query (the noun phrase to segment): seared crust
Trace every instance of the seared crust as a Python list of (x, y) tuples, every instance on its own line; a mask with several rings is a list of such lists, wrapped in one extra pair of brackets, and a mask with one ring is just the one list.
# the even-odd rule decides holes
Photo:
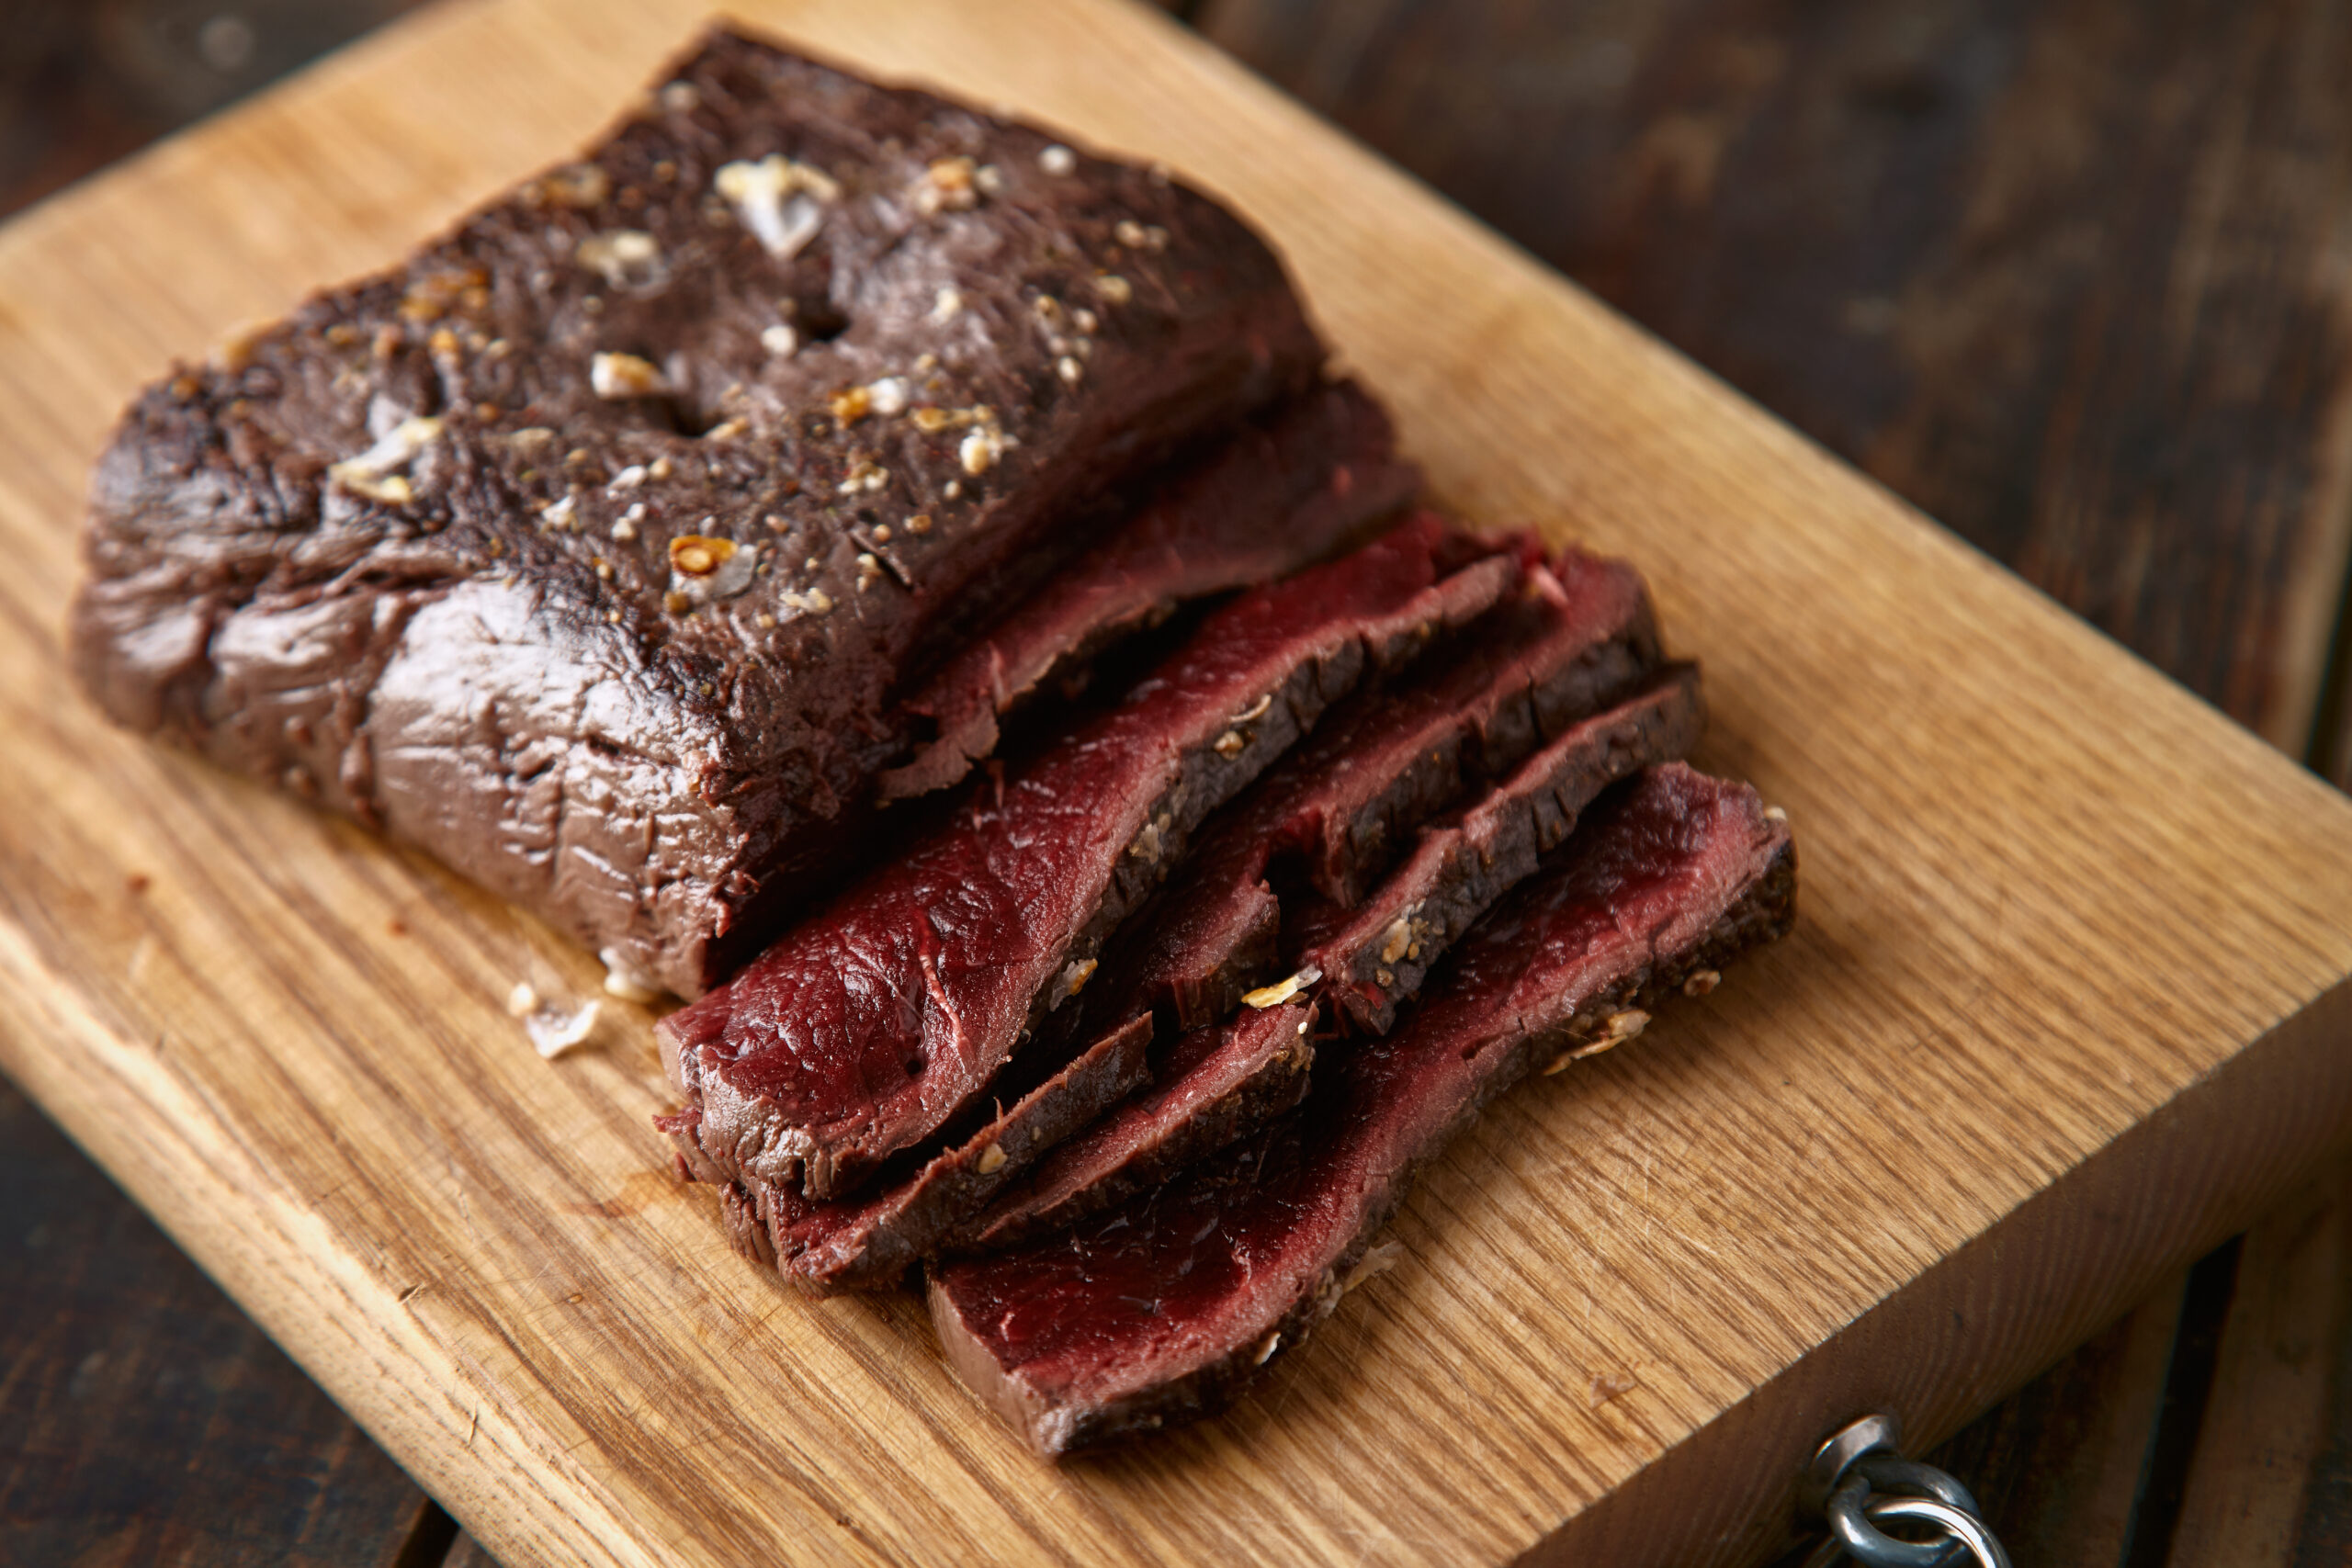
[(1314, 561), (1406, 504), (1420, 482), (1418, 468), (1395, 457), (1387, 416), (1355, 382), (1342, 382), (1313, 391), (1243, 431), (1155, 494), (1131, 521), (960, 650), (906, 707), (936, 724), (938, 736), (879, 780), (883, 799), (902, 798), (952, 784), (997, 747), (1000, 717), (1046, 689), (1086, 677), (1088, 661), (1109, 644), (1169, 617), (1180, 604), (1278, 578)]
[(1540, 860), (1573, 830), (1582, 808), (1610, 784), (1645, 768), (1687, 755), (1704, 728), (1697, 667), (1671, 666), (1649, 690), (1568, 729), (1453, 818), (1424, 829), (1413, 854), (1351, 910), (1317, 900), (1298, 911), (1292, 938), (1297, 966), (1320, 970), (1326, 995), (1364, 1032), (1385, 1033), (1445, 951), (1510, 887), (1536, 873)]
[(586, 160), (528, 183), (392, 271), (312, 299), (287, 321), (141, 395), (97, 469), (71, 653), (82, 683), (111, 715), (406, 839), (673, 990), (699, 992), (734, 934), (822, 872), (848, 840), (873, 774), (904, 749), (890, 703), (956, 642), (1051, 571), (1145, 470), (1308, 384), (1321, 353), (1272, 254), (1227, 212), (1160, 174), (1070, 152), (1050, 135), (915, 91), (885, 89), (734, 33), (715, 33)]

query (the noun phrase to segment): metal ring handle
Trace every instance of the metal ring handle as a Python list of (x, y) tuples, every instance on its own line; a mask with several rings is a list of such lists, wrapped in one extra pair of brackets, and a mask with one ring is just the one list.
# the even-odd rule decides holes
[(1889, 1497), (1875, 1495), (1867, 1478), (1855, 1474), (1838, 1487), (1825, 1511), (1833, 1537), (1845, 1553), (1871, 1568), (1946, 1568), (1956, 1561), (1953, 1540), (1920, 1543), (1899, 1540), (1878, 1528), (1871, 1516), (1879, 1512), (1872, 1504), (1920, 1503), (1943, 1510), (1951, 1506), (1939, 1499)]
[(1979, 1568), (2013, 1568), (2005, 1551), (1992, 1533), (1974, 1515), (1932, 1498), (1874, 1496), (1863, 1507), (1870, 1519), (1917, 1519), (1935, 1523), (1953, 1539), (1944, 1545), (1957, 1544), (1964, 1548)]
[(1852, 1472), (1864, 1477), (1874, 1492), (1923, 1496), (1937, 1499), (1952, 1507), (1975, 1516), (1983, 1512), (1972, 1493), (1957, 1478), (1936, 1467), (1886, 1454), (1875, 1453), (1863, 1456), (1852, 1466)]
[(1800, 1483), (1799, 1500), (1809, 1515), (1823, 1514), (1831, 1496), (1857, 1461), (1869, 1455), (1882, 1453), (1891, 1456), (1900, 1453), (1902, 1431), (1895, 1417), (1886, 1415), (1870, 1415), (1847, 1424), (1823, 1441), (1812, 1458)]
[[(1900, 1457), (1900, 1430), (1892, 1416), (1869, 1415), (1845, 1425), (1818, 1446), (1799, 1482), (1799, 1495), (1808, 1512), (1826, 1518), (1829, 1534), (1805, 1560), (1805, 1568), (1831, 1568), (1847, 1558), (1875, 1568), (2011, 1568), (2005, 1551), (1978, 1516), (1978, 1502), (1963, 1483), (1939, 1469)], [(1935, 1526), (1939, 1538), (1923, 1541), (1904, 1540), (1879, 1528), (1879, 1519), (1916, 1521)]]

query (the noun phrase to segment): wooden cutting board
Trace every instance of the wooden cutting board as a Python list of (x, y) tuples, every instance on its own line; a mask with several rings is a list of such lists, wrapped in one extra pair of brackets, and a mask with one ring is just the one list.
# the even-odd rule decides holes
[(1715, 721), (1702, 761), (1754, 779), (1794, 820), (1805, 877), (1799, 932), (1621, 1052), (1523, 1088), (1438, 1167), (1395, 1226), (1406, 1261), (1361, 1289), (1232, 1416), (1115, 1455), (1054, 1467), (1034, 1461), (951, 1382), (912, 1298), (805, 1303), (726, 1249), (708, 1190), (681, 1187), (647, 1118), (668, 1105), (641, 1012), (611, 1002), (602, 1047), (544, 1064), (501, 1006), (518, 979), (560, 998), (594, 994), (594, 964), (441, 870), (259, 789), (107, 729), (72, 693), (58, 655), (84, 473), (135, 385), (322, 283), (376, 265), (594, 132), (695, 28), (695, 0), (473, 0), (428, 14), (0, 230), (0, 1061), (400, 1459), (508, 1562), (1743, 1562), (1787, 1539), (1793, 1472), (1825, 1430), (1866, 1407), (1896, 1411), (1921, 1442), (1949, 1432), (2279, 1192), (2352, 1123), (2352, 807), (2265, 747), (1152, 13), (1096, 0), (774, 0), (746, 17), (884, 74), (915, 76), (1178, 166), (1270, 231), (1343, 354), (1388, 396), (1442, 496), (1479, 521), (1538, 520), (1641, 562), (1677, 647), (1705, 660)]

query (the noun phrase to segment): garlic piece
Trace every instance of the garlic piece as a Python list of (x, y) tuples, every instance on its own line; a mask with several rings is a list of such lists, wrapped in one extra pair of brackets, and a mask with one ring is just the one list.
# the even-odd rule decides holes
[(399, 504), (413, 500), (413, 491), (409, 479), (398, 471), (406, 468), (417, 455), (441, 434), (444, 423), (438, 418), (411, 416), (401, 420), (368, 449), (329, 468), (330, 481), (365, 499)]
[(591, 360), (591, 388), (597, 397), (609, 401), (661, 395), (669, 391), (667, 380), (658, 367), (640, 356), (623, 353), (597, 352)]
[(1244, 1004), (1255, 1010), (1263, 1010), (1283, 1004), (1322, 978), (1322, 972), (1317, 966), (1310, 965), (1278, 982), (1246, 993), (1240, 998)]
[(541, 1058), (551, 1060), (588, 1040), (597, 1024), (602, 1004), (593, 1000), (570, 1014), (544, 1007), (525, 1017), (526, 1031)]
[(736, 209), (739, 219), (770, 254), (784, 260), (797, 255), (817, 233), (824, 220), (820, 205), (838, 199), (842, 187), (829, 175), (813, 166), (772, 154), (756, 162), (740, 161), (720, 166), (714, 178), (715, 190)]
[(740, 593), (751, 584), (755, 575), (756, 551), (727, 538), (699, 535), (684, 535), (673, 538), (668, 548), (672, 570), (668, 591), (695, 605), (707, 604)]
[(978, 425), (967, 433), (959, 446), (959, 461), (966, 474), (976, 477), (984, 474), (1001, 459), (1004, 451), (1013, 443), (992, 422)]
[(1098, 966), (1098, 960), (1085, 959), (1073, 962), (1066, 965), (1056, 978), (1049, 995), (1048, 1011), (1057, 1010), (1061, 1004), (1080, 992)]
[(594, 235), (581, 242), (572, 254), (576, 264), (597, 274), (611, 288), (639, 292), (657, 288), (668, 281), (668, 270), (659, 243), (648, 232), (633, 230), (616, 230)]
[(639, 967), (623, 949), (615, 946), (603, 949), (597, 955), (607, 970), (602, 987), (607, 994), (624, 1000), (643, 1004), (653, 1002), (661, 997), (662, 989), (653, 978)]

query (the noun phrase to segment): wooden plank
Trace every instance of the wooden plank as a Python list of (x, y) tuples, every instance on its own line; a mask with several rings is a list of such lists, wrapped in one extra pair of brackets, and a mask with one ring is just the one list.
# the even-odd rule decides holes
[(496, 1559), (469, 1536), (461, 1534), (453, 1545), (441, 1568), (501, 1568)]
[[(2168, 1561), (2180, 1566), (2225, 1562), (2246, 1568), (2293, 1568), (2296, 1564), (2340, 1562), (2352, 1521), (2343, 1505), (2341, 1453), (2352, 1419), (2343, 1364), (2352, 1356), (2352, 1167), (2344, 1167), (2278, 1208), (2247, 1234), (2210, 1404), (2205, 1415)], [(2333, 1450), (2335, 1464), (2321, 1469)]]
[(331, 1401), (5, 1080), (0, 1080), (0, 1212), (11, 1224), (0, 1239), (0, 1555), (14, 1564), (277, 1562), (292, 1568), (393, 1568), (429, 1500)]
[(103, 730), (58, 679), (53, 645), (82, 468), (123, 394), (159, 362), (391, 250), (582, 138), (693, 25), (692, 7), (494, 0), (435, 14), (0, 233), (0, 526), (17, 570), (0, 580), (0, 971), (10, 998), (0, 1058), (492, 1549), (516, 1560), (1498, 1561), (1534, 1551), (1624, 1562), (1742, 1561), (1783, 1538), (1788, 1477), (1820, 1429), (1860, 1406), (1891, 1404), (1931, 1442), (2286, 1188), (2352, 1112), (2344, 1032), (2352, 998), (2352, 808), (2246, 736), (1156, 17), (1079, 0), (1027, 0), (1018, 17), (941, 5), (775, 4), (754, 13), (879, 69), (920, 73), (1193, 170), (1274, 231), (1341, 349), (1388, 392), (1441, 491), (1478, 518), (1544, 517), (1644, 560), (1681, 646), (1707, 660), (1718, 721), (1708, 760), (1755, 777), (1799, 824), (1809, 885), (1800, 934), (1630, 1053), (1512, 1100), (1439, 1167), (1396, 1226), (1408, 1254), (1230, 1418), (1111, 1459), (1054, 1470), (1031, 1462), (947, 1381), (910, 1302), (799, 1303), (729, 1258), (703, 1197), (674, 1186), (645, 1117), (665, 1101), (639, 1016), (599, 1053), (542, 1065), (498, 1007), (517, 977), (558, 996), (593, 987), (594, 965), (447, 875), (280, 800)]
[(2352, 15), (2322, 0), (2065, 0), (2050, 5), (1870, 0), (1759, 6), (1744, 0), (1635, 0), (1597, 6), (1532, 6), (1498, 0), (1210, 0), (1200, 19), (1205, 34), (2296, 756), (2311, 739), (2352, 542), (2352, 298), (2341, 237), (2352, 225)]

